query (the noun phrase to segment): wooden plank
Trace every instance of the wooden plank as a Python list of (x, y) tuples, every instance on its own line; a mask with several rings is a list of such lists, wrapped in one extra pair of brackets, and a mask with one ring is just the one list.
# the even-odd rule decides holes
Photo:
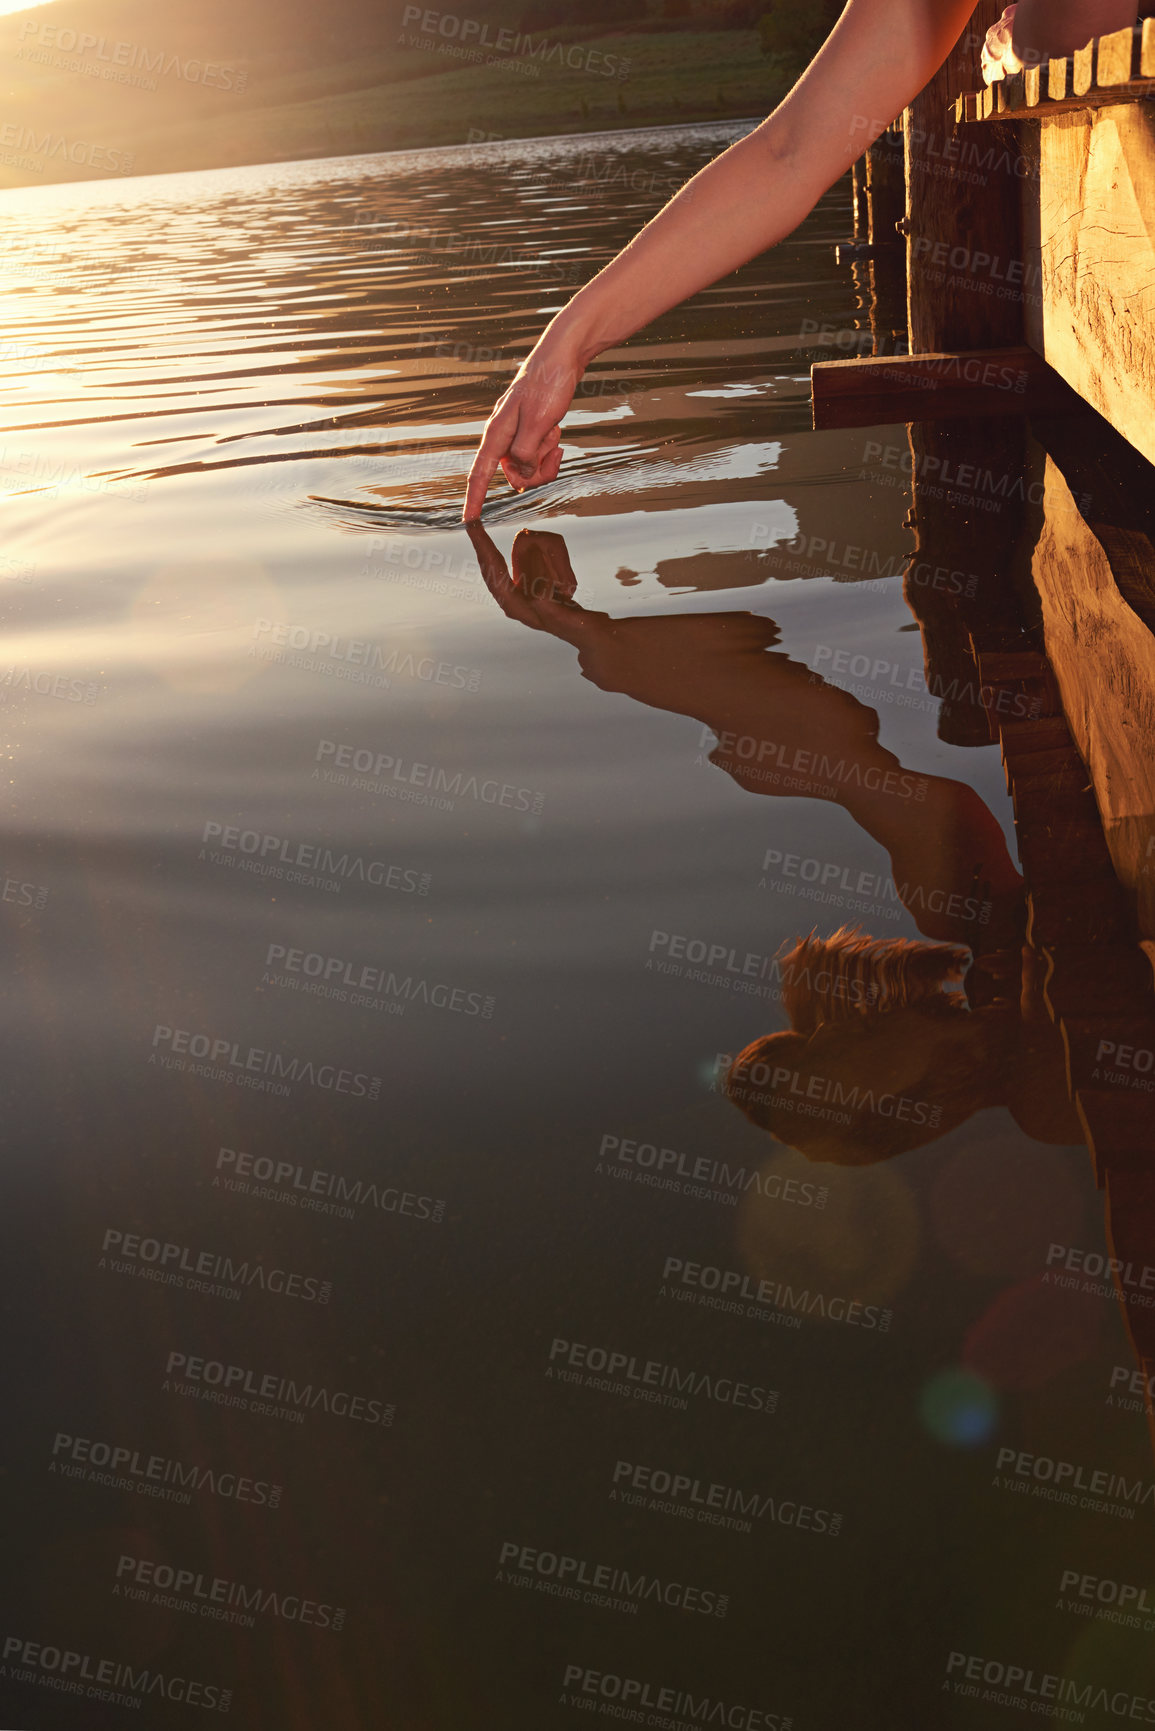
[(1087, 785), (1087, 772), (1069, 740), (1065, 746), (1023, 753), (1012, 747), (1009, 752), (1004, 742), (1003, 760), (1008, 769), (1008, 775), (1013, 774), (1016, 779), (1029, 782), (1034, 778), (1051, 775), (1073, 780), (1080, 778), (1083, 786)]
[(1083, 95), (1053, 101), (1042, 96), (1036, 105), (1022, 107), (1015, 111), (1008, 110), (993, 117), (982, 112), (981, 98), (976, 105), (976, 112), (971, 113), (966, 105), (969, 99), (959, 98), (958, 119), (962, 122), (984, 121), (995, 117), (1009, 124), (1042, 121), (1059, 114), (1075, 112), (1084, 113), (1100, 108), (1121, 106), (1155, 99), (1155, 78), (1133, 79), (1126, 84), (1103, 89), (1094, 86)]
[(1036, 189), (1025, 186), (1026, 212), (1024, 239), (1026, 340), (1089, 402), (1149, 460), (1155, 460), (1155, 178), (1155, 111), (1144, 103), (1054, 117), (1038, 129), (1039, 175)]
[(1155, 19), (1146, 19), (1143, 26), (1130, 27), (1096, 38), (1069, 58), (1052, 60), (1042, 66), (1027, 68), (977, 92), (962, 94), (956, 99), (954, 113), (958, 124), (982, 122), (998, 116), (1009, 120), (1038, 119), (1065, 111), (1149, 98), (1155, 94)]
[(1072, 62), (1067, 58), (1051, 58), (1047, 64), (1047, 96), (1050, 101), (1061, 101), (1073, 94)]
[(1078, 412), (1082, 406), (1063, 380), (1030, 348), (1016, 347), (959, 352), (852, 358), (812, 363), (813, 426), (823, 428), (881, 424), (958, 415)]
[(1048, 453), (1043, 484), (1045, 520), (1032, 556), (1032, 574), (1042, 607), (1044, 638), (1069, 726), (1094, 785), (1107, 843), (1119, 879), (1135, 896), (1140, 933), (1155, 937), (1155, 758), (1149, 743), (1155, 736), (1155, 639), (1119, 592), (1105, 548), (1081, 516), (1063, 474)]
[(1025, 91), (1024, 76), (1022, 72), (1009, 75), (992, 87), (996, 94), (995, 108), (999, 115), (1013, 114), (1025, 107)]
[(1070, 93), (1076, 96), (1085, 95), (1091, 88), (1094, 78), (1096, 41), (1092, 40), (1073, 54), (1071, 62), (1071, 72)]
[(997, 682), (1044, 677), (1048, 670), (1046, 656), (1038, 650), (1018, 650), (1008, 652), (980, 651), (978, 655), (980, 670), (984, 682)]
[(1063, 746), (1071, 743), (1071, 734), (1063, 717), (1046, 717), (1017, 719), (1004, 723), (1001, 728), (1004, 762), (1010, 752), (1038, 750), (1044, 751)]
[(1155, 18), (1149, 17), (1143, 19), (1140, 50), (1139, 75), (1144, 78), (1155, 78)]
[(1155, 632), (1155, 549), (1145, 532), (1131, 528), (1124, 528), (1094, 520), (1089, 525), (1106, 553), (1117, 586), (1130, 607), (1150, 630)]
[(1094, 84), (1100, 87), (1118, 86), (1139, 75), (1142, 31), (1135, 26), (1107, 34), (1099, 38), (1095, 44)]

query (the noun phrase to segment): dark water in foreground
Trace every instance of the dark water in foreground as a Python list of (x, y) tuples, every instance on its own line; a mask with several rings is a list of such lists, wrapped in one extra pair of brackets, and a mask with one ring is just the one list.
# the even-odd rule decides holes
[[(8, 1426), (4, 1724), (29, 1728), (238, 1727), (550, 1731), (592, 1722), (838, 1731), (1115, 1721), (1154, 1692), (1153, 1462), (1121, 1310), (1093, 1274), (1106, 1253), (1101, 1202), (1062, 1096), (1062, 1054), (1007, 1042), (1010, 1081), (988, 1085), (1002, 1058), (887, 1051), (802, 1093), (820, 1106), (855, 1085), (877, 1154), (896, 1119), (943, 1126), (925, 1145), (861, 1166), (812, 1161), (756, 1129), (717, 1091), (718, 1057), (788, 1025), (774, 956), (784, 942), (858, 921), (868, 933), (1015, 949), (1021, 897), (1005, 783), (975, 695), (930, 693), (902, 571), (912, 548), (906, 428), (810, 432), (807, 320), (848, 331), (858, 311), (830, 244), (846, 233), (846, 195), (833, 193), (789, 242), (598, 363), (567, 427), (563, 476), (537, 498), (494, 497), (479, 558), (456, 520), (471, 447), (503, 377), (551, 308), (734, 132), (702, 128), (116, 182), (4, 195), (22, 238), (4, 263), (4, 696), (10, 805), (5, 844)], [(961, 544), (936, 587), (982, 584)], [(562, 538), (519, 541), (520, 586), (504, 570), (519, 528)]]

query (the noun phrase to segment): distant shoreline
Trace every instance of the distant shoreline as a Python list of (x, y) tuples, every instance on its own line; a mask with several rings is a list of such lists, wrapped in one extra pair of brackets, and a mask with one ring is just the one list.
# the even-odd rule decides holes
[(40, 180), (20, 186), (0, 187), (0, 199), (42, 191), (63, 192), (72, 187), (106, 188), (113, 192), (132, 186), (137, 180), (157, 180), (190, 176), (224, 175), (280, 169), (302, 169), (320, 163), (362, 162), (374, 157), (439, 157), (462, 153), (501, 152), (524, 145), (635, 137), (649, 133), (712, 130), (722, 133), (757, 127), (763, 117), (744, 117), (740, 119), (685, 120), (659, 125), (642, 125), (591, 132), (579, 132), (512, 137), (504, 140), (374, 151), (348, 152), (302, 159), (270, 159), (262, 162), (240, 163), (209, 167), (192, 167), (126, 176), (93, 176), (85, 180), (51, 181)]
[[(761, 52), (756, 30), (633, 32), (628, 28), (583, 36), (581, 68), (534, 66), (534, 76), (511, 77), (517, 65), (446, 64), (431, 50), (389, 45), (361, 59), (325, 60), (278, 71), (254, 61), (244, 82), (227, 91), (175, 75), (159, 91), (133, 90), (23, 58), (8, 68), (19, 85), (4, 114), (6, 149), (0, 149), (0, 190), (355, 157), (417, 153), (469, 146), (674, 131), (685, 126), (748, 127), (758, 124), (785, 94), (782, 76)], [(616, 68), (612, 79), (587, 69), (604, 62)]]

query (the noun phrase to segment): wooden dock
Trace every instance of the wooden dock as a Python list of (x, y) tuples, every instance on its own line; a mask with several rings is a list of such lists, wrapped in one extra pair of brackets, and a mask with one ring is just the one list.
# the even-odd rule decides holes
[[(914, 524), (920, 547), (939, 534), (996, 576), (979, 607), (964, 611), (907, 591), (922, 630), (927, 667), (969, 664), (992, 695), (990, 732), (943, 706), (939, 732), (957, 744), (1000, 741), (1028, 889), (1030, 943), (1045, 960), (1044, 1008), (1063, 1036), (1069, 1088), (1104, 1196), (1109, 1244), (1122, 1264), (1155, 1265), (1155, 467), (1155, 19), (1098, 39), (1073, 55), (980, 90), (977, 47), (1002, 10), (1000, 0), (981, 0), (956, 51), (901, 118), (904, 169), (901, 213), (893, 178), (873, 163), (880, 150), (893, 162), (893, 135), (873, 145), (854, 171), (854, 271), (894, 257), (892, 233), (902, 235), (909, 354), (875, 343), (874, 354), (812, 368), (815, 426), (909, 422)], [(985, 525), (979, 512), (922, 481), (960, 441), (992, 450), (1023, 506)], [(1122, 1302), (1127, 1328), (1146, 1377), (1155, 1378), (1155, 1315)], [(1011, 700), (1031, 692), (1030, 718)]]

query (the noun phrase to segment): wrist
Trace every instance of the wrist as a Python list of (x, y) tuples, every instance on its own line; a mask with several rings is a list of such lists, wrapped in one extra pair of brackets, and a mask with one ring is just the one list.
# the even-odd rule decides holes
[(554, 365), (567, 366), (579, 376), (610, 342), (598, 329), (594, 310), (587, 298), (583, 301), (586, 291), (582, 290), (557, 314), (542, 334), (534, 352), (547, 355)]

